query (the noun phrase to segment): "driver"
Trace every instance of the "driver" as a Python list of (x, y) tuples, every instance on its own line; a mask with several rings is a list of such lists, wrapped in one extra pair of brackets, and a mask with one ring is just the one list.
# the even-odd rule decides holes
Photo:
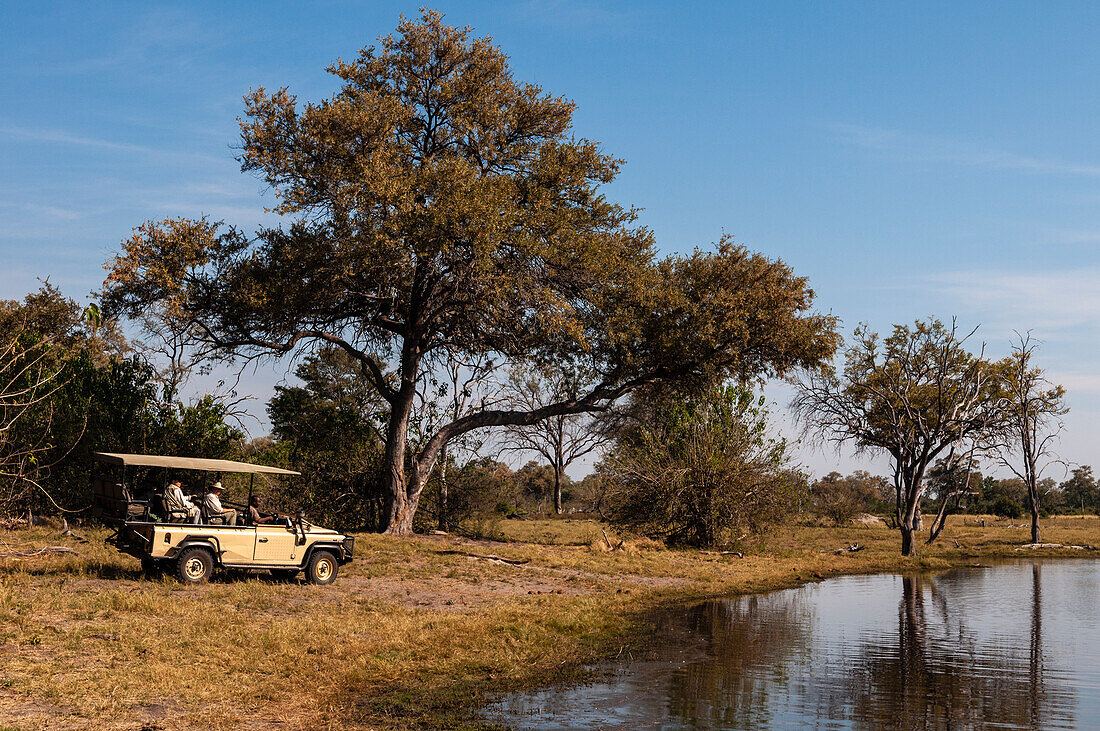
[(205, 511), (208, 517), (222, 516), (226, 525), (236, 526), (238, 516), (236, 510), (223, 508), (219, 497), (223, 487), (220, 481), (216, 481), (210, 488), (209, 492), (204, 499), (204, 505)]
[(249, 519), (252, 524), (262, 524), (275, 522), (276, 516), (268, 513), (264, 513), (259, 510), (260, 503), (258, 495), (254, 495), (250, 498), (248, 511), (249, 515)]

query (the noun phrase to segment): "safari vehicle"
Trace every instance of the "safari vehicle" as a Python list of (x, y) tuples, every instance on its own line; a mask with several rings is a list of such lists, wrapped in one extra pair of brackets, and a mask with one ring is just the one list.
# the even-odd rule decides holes
[[(256, 475), (300, 475), (294, 471), (226, 460), (96, 452), (97, 473), (93, 477), (93, 514), (115, 530), (107, 540), (120, 551), (138, 558), (147, 574), (172, 573), (185, 583), (205, 583), (216, 569), (265, 569), (279, 577), (291, 579), (304, 570), (307, 580), (315, 584), (330, 584), (335, 580), (340, 566), (352, 560), (355, 538), (308, 523), (300, 510), (293, 518), (275, 516), (271, 523), (226, 525), (222, 516), (201, 515), (201, 524), (192, 524), (185, 513), (169, 511), (163, 497), (170, 478), (181, 474), (201, 473), (202, 497), (207, 493), (208, 476), (248, 475), (248, 495), (251, 502)], [(224, 499), (223, 505), (247, 512), (247, 506)], [(134, 496), (131, 485), (143, 485), (140, 499)]]

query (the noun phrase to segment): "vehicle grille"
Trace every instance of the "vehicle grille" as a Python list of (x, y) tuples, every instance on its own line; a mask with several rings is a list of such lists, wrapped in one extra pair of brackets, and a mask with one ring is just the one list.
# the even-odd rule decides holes
[(349, 536), (344, 538), (343, 543), (346, 558), (351, 559), (354, 555), (354, 537)]

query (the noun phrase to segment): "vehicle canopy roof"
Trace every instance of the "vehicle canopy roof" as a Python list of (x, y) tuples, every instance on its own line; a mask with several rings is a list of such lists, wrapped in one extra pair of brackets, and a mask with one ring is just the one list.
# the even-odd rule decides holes
[(219, 459), (152, 455), (94, 452), (94, 459), (100, 462), (114, 465), (159, 467), (175, 469), (216, 472), (261, 474), (300, 475), (300, 472), (262, 465)]

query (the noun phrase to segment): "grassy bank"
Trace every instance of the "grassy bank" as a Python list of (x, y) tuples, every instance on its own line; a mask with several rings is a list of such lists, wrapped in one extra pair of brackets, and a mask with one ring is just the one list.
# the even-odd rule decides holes
[[(898, 536), (884, 527), (782, 528), (744, 555), (669, 549), (651, 541), (627, 538), (620, 550), (609, 551), (599, 523), (583, 520), (505, 521), (502, 541), (475, 541), (446, 536), (399, 539), (367, 534), (357, 538), (357, 558), (330, 588), (281, 583), (257, 576), (227, 577), (203, 587), (185, 587), (171, 580), (143, 580), (136, 561), (102, 545), (103, 531), (83, 530), (84, 543), (44, 528), (0, 533), (0, 553), (42, 545), (65, 545), (80, 552), (23, 559), (0, 558), (0, 727), (37, 728), (362, 728), (477, 727), (468, 712), (490, 693), (578, 677), (586, 663), (612, 654), (644, 634), (646, 618), (654, 607), (711, 596), (769, 590), (842, 574), (945, 567), (1001, 557), (1092, 554), (1073, 550), (1017, 550), (1028, 538), (1028, 529), (990, 520), (984, 528), (954, 519), (937, 544), (906, 560), (898, 555)], [(1044, 522), (1044, 539), (1055, 543), (1100, 545), (1100, 519), (1056, 518)], [(855, 554), (831, 552), (854, 542), (866, 547)]]

